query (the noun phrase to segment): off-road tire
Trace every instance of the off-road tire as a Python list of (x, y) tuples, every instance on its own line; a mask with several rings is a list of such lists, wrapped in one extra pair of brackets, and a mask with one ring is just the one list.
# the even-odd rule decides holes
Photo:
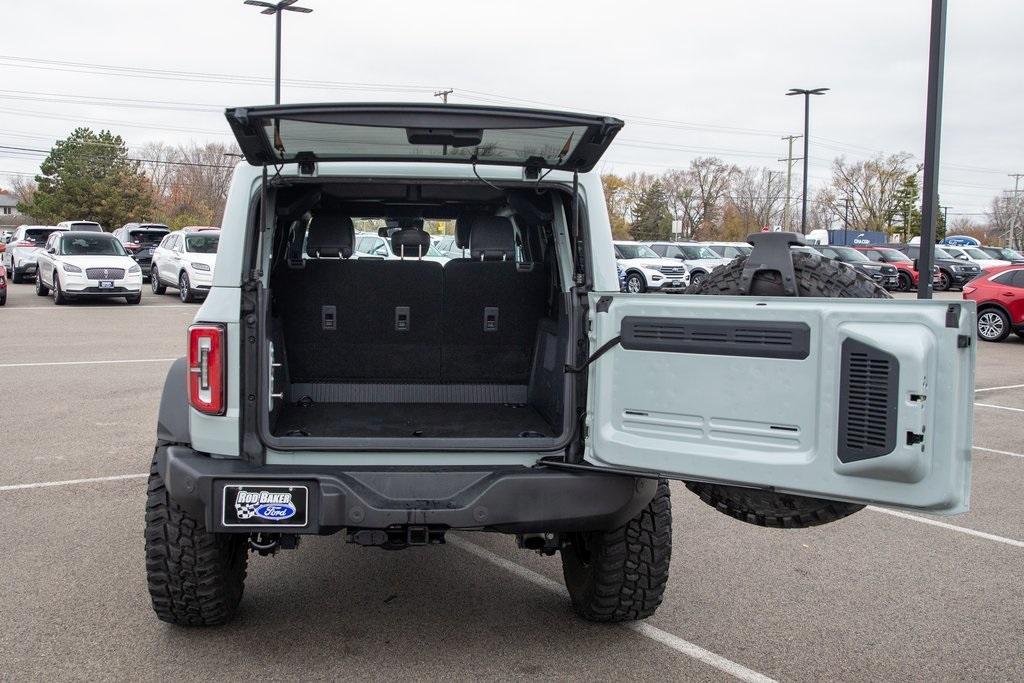
[[(717, 510), (745, 522), (761, 526), (788, 528), (801, 528), (833, 522), (863, 509), (863, 505), (718, 484), (687, 482), (686, 487)], [(846, 264), (812, 254), (793, 252), (794, 271), (800, 296), (839, 298), (892, 298), (886, 290)], [(688, 294), (721, 295), (743, 295), (739, 284), (746, 258), (741, 258), (715, 270), (701, 285), (687, 288)], [(781, 275), (772, 271), (763, 271), (755, 275), (749, 294), (759, 296), (784, 296)]]
[(166, 291), (166, 287), (159, 279), (157, 268), (151, 268), (150, 275), (150, 281), (152, 292), (156, 295), (163, 295)]
[(203, 521), (195, 518), (169, 498), (166, 488), (154, 461), (149, 477), (146, 510), (145, 546), (148, 587), (154, 611), (160, 620), (182, 626), (211, 626), (225, 624), (232, 618), (243, 594), (247, 563), (247, 537), (243, 535), (210, 533), (205, 529)]
[(564, 578), (574, 611), (585, 620), (600, 622), (619, 622), (643, 619), (653, 615), (662, 601), (669, 574), (672, 538), (670, 490), (667, 481), (661, 480), (653, 499), (638, 515), (622, 526), (612, 530), (572, 534), (561, 552)]
[[(808, 253), (794, 252), (792, 256), (799, 295), (806, 297), (846, 298), (891, 298), (890, 294), (882, 287), (847, 264)], [(740, 281), (746, 257), (742, 257), (716, 269), (701, 282), (686, 289), (686, 294), (723, 295), (742, 295)], [(754, 277), (749, 294), (755, 296), (784, 296), (780, 274), (772, 271), (761, 271)]]
[(725, 485), (696, 482), (686, 482), (687, 488), (717, 510), (734, 518), (754, 525), (779, 528), (803, 528), (825, 524), (839, 520), (863, 509), (862, 505)]

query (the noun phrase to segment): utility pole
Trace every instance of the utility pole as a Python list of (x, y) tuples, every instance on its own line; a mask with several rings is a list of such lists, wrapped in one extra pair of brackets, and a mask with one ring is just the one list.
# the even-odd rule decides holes
[(849, 214), (851, 198), (847, 196), (843, 198), (844, 208), (844, 243), (845, 245), (846, 234), (849, 230)]
[(948, 233), (949, 226), (948, 221), (948, 214), (949, 206), (944, 206), (940, 205), (940, 209), (942, 210), (943, 214), (943, 226), (944, 230)]
[(1020, 192), (1020, 179), (1024, 177), (1024, 173), (1007, 174), (1015, 180), (1011, 203), (1012, 211), (1012, 222), (1009, 233), (1009, 243), (1010, 247), (1016, 249), (1021, 245), (1022, 240), (1020, 235), (1022, 218), (1021, 211)]
[(452, 89), (443, 89), (445, 90), (438, 91), (434, 93), (434, 97), (441, 97), (444, 104), (448, 104), (448, 95), (453, 94), (454, 90)]
[(787, 158), (778, 160), (787, 162), (786, 181), (786, 197), (783, 214), (783, 223), (782, 227), (784, 231), (788, 231), (790, 224), (791, 190), (792, 173), (793, 163), (801, 158), (793, 158), (793, 144), (795, 140), (800, 139), (801, 136), (796, 136), (792, 135), (782, 137), (781, 139), (788, 142), (788, 151)]

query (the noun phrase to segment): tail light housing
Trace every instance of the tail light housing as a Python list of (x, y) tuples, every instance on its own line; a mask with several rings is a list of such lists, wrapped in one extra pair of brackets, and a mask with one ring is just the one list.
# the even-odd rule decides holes
[(224, 325), (214, 324), (196, 324), (188, 327), (188, 393), (190, 405), (199, 412), (210, 415), (223, 415), (226, 410), (226, 364), (225, 360), (226, 348), (226, 334)]
[(38, 246), (36, 242), (25, 240), (13, 243), (9, 246), (14, 247), (29, 248)]

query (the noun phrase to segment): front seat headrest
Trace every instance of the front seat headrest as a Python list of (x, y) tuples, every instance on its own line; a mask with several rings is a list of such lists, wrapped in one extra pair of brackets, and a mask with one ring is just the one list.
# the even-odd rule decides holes
[(400, 257), (419, 258), (426, 255), (431, 245), (430, 235), (422, 230), (414, 228), (404, 228), (394, 232), (391, 237), (393, 252)]
[(471, 227), (469, 238), (470, 258), (474, 260), (498, 260), (503, 261), (515, 259), (515, 237), (514, 228), (509, 218), (498, 216), (483, 216), (474, 220)]
[(320, 208), (312, 211), (312, 218), (308, 228), (306, 253), (313, 258), (349, 258), (353, 252), (355, 233), (352, 219), (348, 216), (326, 208)]

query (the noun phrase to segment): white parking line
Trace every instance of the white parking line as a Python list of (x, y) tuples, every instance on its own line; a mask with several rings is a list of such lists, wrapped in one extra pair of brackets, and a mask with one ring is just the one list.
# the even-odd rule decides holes
[[(775, 680), (665, 631), (644, 622), (633, 622), (620, 624), (625, 628), (662, 644), (685, 655), (698, 660), (712, 667), (743, 681), (762, 683), (774, 683)], [(546, 590), (568, 599), (568, 593), (563, 585), (536, 572), (511, 561), (461, 537), (450, 535), (447, 542)]]
[(974, 446), (972, 448), (975, 450), (992, 453), (1016, 457), (1020, 458), (1024, 458), (1024, 454), (1006, 451), (987, 448)]
[(0, 486), (0, 492), (7, 491), (28, 489), (32, 489), (81, 484), (114, 481), (140, 478), (147, 477), (148, 474), (143, 473), (141, 474), (129, 474), (90, 478), (21, 484), (7, 485)]
[(155, 304), (147, 305), (143, 304), (142, 306), (115, 305), (109, 305), (99, 306), (95, 305), (89, 306), (66, 306), (62, 307), (50, 306), (41, 306), (7, 307), (7, 312), (14, 311), (37, 310), (60, 311), (87, 311), (101, 309), (107, 310), (112, 309), (120, 309), (136, 311), (140, 310), (171, 309), (190, 308), (198, 310), (197, 305), (179, 304), (169, 304), (165, 305)]
[(1018, 384), (1016, 385), (1009, 385), (975, 389), (975, 392), (982, 392), (999, 390), (1020, 388), (1024, 387), (1024, 384)]
[(107, 360), (85, 361), (42, 362), (40, 362), (0, 364), (0, 368), (32, 367), (53, 366), (68, 366), (91, 365), (116, 364), (148, 363), (169, 362), (177, 360), (177, 358), (160, 358), (156, 359), (127, 359)]
[(1005, 544), (1016, 547), (1024, 548), (1024, 541), (1017, 540), (950, 524), (899, 511), (873, 506), (868, 506), (867, 509), (905, 519), (985, 539)]
[(983, 407), (1003, 410), (1016, 412), (1020, 412), (1024, 413), (1024, 409), (1020, 408), (1010, 407), (984, 403), (976, 402), (975, 401), (974, 405), (979, 407)]

